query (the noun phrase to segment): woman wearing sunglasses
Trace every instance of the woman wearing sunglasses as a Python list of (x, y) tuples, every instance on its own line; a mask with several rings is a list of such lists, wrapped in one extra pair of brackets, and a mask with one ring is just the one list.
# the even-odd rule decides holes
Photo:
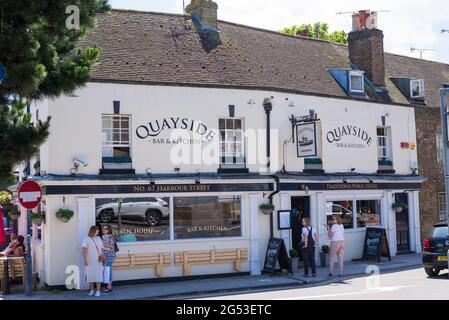
[(330, 245), (330, 256), (329, 263), (330, 271), (329, 276), (333, 275), (334, 262), (335, 256), (337, 256), (339, 265), (339, 275), (343, 277), (343, 264), (345, 243), (344, 234), (344, 226), (342, 225), (341, 218), (338, 216), (332, 215), (332, 227), (326, 226), (328, 235), (331, 240)]
[(108, 225), (102, 225), (102, 237), (104, 249), (105, 258), (104, 267), (104, 283), (107, 285), (103, 292), (112, 292), (112, 266), (116, 257), (115, 246), (115, 241), (111, 232), (111, 227)]

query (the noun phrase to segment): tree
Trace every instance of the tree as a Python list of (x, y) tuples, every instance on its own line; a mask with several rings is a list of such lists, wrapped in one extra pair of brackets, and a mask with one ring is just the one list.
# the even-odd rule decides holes
[(78, 39), (84, 35), (93, 26), (97, 15), (109, 11), (110, 7), (107, 0), (0, 0), (0, 62), (6, 70), (6, 76), (0, 87), (0, 185), (11, 182), (13, 167), (18, 163), (27, 159), (36, 154), (40, 146), (49, 135), (50, 119), (36, 123), (30, 123), (31, 115), (26, 113), (26, 108), (32, 100), (58, 97), (63, 94), (70, 94), (89, 80), (89, 73), (100, 52), (99, 48), (95, 46), (81, 50), (74, 50)]
[(321, 22), (318, 22), (313, 25), (309, 24), (295, 25), (291, 27), (286, 27), (279, 32), (291, 35), (297, 35), (297, 31), (308, 30), (308, 37), (313, 38), (317, 38), (338, 43), (347, 44), (347, 34), (344, 30), (339, 31), (335, 31), (329, 34), (329, 24)]

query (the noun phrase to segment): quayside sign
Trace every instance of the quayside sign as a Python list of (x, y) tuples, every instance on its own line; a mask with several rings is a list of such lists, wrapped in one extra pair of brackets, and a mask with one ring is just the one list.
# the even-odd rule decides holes
[[(135, 132), (138, 138), (143, 140), (147, 139), (151, 142), (157, 144), (189, 144), (207, 142), (213, 141), (216, 134), (214, 130), (208, 128), (205, 124), (200, 121), (181, 117), (171, 117), (150, 121), (137, 127)], [(199, 139), (179, 139), (171, 138), (169, 139), (160, 137), (161, 133), (168, 130), (184, 130), (189, 131), (196, 135)]]
[(367, 131), (357, 126), (353, 125), (342, 125), (330, 130), (326, 134), (326, 141), (340, 148), (348, 148), (361, 149), (372, 146), (374, 141)]

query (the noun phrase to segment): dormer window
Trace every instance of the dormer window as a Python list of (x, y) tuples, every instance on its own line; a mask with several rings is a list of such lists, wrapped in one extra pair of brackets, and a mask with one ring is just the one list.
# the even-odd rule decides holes
[(350, 93), (354, 93), (358, 94), (360, 93), (364, 93), (364, 72), (362, 71), (350, 71), (349, 74), (349, 89)]
[(410, 81), (410, 95), (411, 99), (415, 99), (420, 100), (424, 99), (425, 93), (424, 84), (424, 80), (419, 80), (413, 79), (411, 80)]

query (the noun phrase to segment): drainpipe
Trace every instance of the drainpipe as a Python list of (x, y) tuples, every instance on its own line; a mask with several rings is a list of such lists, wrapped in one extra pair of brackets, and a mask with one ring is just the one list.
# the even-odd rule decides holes
[(272, 105), (271, 98), (265, 98), (263, 102), (263, 106), (266, 114), (267, 115), (266, 120), (266, 126), (267, 130), (266, 137), (266, 146), (267, 168), (269, 172), (270, 170), (270, 116), (272, 109)]
[[(273, 192), (268, 196), (270, 205), (271, 204), (273, 204), (273, 196), (274, 196), (280, 192), (279, 183), (279, 176), (275, 175), (271, 175), (271, 176), (275, 181), (275, 191)], [(273, 220), (273, 212), (271, 212), (270, 215), (270, 238), (273, 238), (274, 233)]]
[[(266, 115), (266, 127), (267, 131), (266, 136), (266, 147), (267, 167), (268, 173), (270, 170), (270, 156), (271, 158), (270, 149), (270, 115), (273, 107), (271, 101), (272, 97), (266, 97), (263, 102), (263, 107), (265, 111)], [(269, 203), (273, 205), (273, 196), (280, 192), (279, 187), (279, 177), (276, 175), (271, 175), (275, 181), (275, 191), (270, 194), (268, 198), (269, 198)], [(274, 231), (273, 230), (273, 212), (270, 212), (270, 238), (273, 238)]]

